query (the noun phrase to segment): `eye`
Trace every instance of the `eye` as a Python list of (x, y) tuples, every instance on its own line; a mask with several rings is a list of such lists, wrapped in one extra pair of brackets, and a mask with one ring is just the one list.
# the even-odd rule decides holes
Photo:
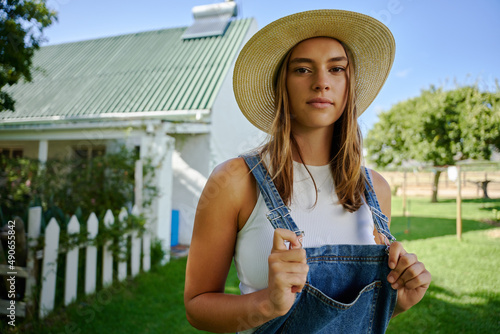
[(346, 70), (344, 69), (346, 68), (339, 66), (337, 66), (332, 68), (331, 67), (330, 71), (336, 73), (340, 73)]
[(309, 69), (308, 69), (304, 67), (300, 67), (295, 69), (294, 70), (295, 73), (304, 74), (310, 72)]

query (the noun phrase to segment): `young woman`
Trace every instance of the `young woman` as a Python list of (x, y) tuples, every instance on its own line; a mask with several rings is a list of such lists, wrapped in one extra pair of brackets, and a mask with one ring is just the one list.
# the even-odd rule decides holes
[[(357, 118), (375, 98), (388, 76), (395, 54), (394, 40), (389, 30), (375, 19), (358, 13), (336, 10), (319, 10), (295, 14), (273, 22), (253, 36), (240, 53), (234, 71), (234, 90), (240, 109), (251, 123), (270, 134), (268, 142), (256, 151), (223, 163), (213, 171), (200, 198), (186, 271), (185, 304), (188, 321), (197, 328), (214, 332), (283, 333), (384, 332), (390, 318), (408, 309), (421, 300), (431, 281), (430, 274), (414, 254), (407, 253), (388, 231), (391, 206), (390, 187), (380, 174), (362, 167), (362, 150)], [(225, 283), (233, 257), (238, 271), (241, 295), (224, 294)]]

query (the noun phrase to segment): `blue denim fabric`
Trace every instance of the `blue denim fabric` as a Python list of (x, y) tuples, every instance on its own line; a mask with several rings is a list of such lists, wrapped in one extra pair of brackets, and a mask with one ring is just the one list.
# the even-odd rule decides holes
[[(294, 304), (286, 315), (274, 319), (258, 327), (254, 333), (384, 333), (394, 310), (397, 294), (386, 280), (390, 271), (388, 264), (387, 245), (327, 245), (315, 248), (306, 248), (307, 260), (309, 271), (304, 289), (297, 295)], [(298, 235), (302, 234), (290, 215), (290, 210), (285, 206), (268, 173), (258, 155), (244, 155), (243, 157), (255, 177), (262, 195), (270, 211), (267, 216), (273, 227), (289, 229)], [(387, 224), (388, 218), (382, 213), (367, 169), (365, 169), (368, 182), (365, 189), (365, 197), (372, 214), (377, 231), (387, 238), (387, 244), (396, 239), (390, 234)]]

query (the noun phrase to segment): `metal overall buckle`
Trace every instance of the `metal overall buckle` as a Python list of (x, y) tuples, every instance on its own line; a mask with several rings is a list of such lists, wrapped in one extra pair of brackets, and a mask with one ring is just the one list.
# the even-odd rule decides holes
[[(275, 221), (282, 217), (284, 223), (286, 222), (284, 218), (290, 215), (291, 211), (289, 207), (285, 205), (280, 206), (275, 208), (266, 213), (266, 217), (274, 228), (287, 228), (286, 226), (281, 226)], [(303, 237), (305, 236), (305, 232), (302, 230), (293, 230), (290, 228), (288, 228), (294, 232), (299, 238), (298, 241), (303, 249)], [(290, 249), (288, 240), (284, 242), (288, 249)]]
[[(378, 234), (382, 236), (383, 237), (383, 241), (386, 246), (386, 253), (389, 254), (389, 250), (392, 243), (396, 240), (389, 231), (384, 228), (384, 226), (377, 221), (376, 222), (377, 218), (385, 222), (387, 227), (388, 222), (388, 218), (379, 210), (373, 207), (369, 206), (371, 212), (374, 217), (374, 223), (380, 228), (380, 232), (378, 228), (377, 230)], [(385, 234), (387, 233), (393, 238), (390, 238)]]

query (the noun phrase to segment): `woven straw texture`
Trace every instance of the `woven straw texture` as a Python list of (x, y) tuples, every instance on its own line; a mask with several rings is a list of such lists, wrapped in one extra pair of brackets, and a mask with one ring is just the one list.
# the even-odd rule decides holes
[(357, 105), (358, 116), (364, 112), (376, 97), (388, 76), (395, 56), (395, 42), (390, 30), (380, 22), (371, 17), (354, 12), (338, 10), (315, 10), (295, 14), (282, 18), (269, 24), (256, 33), (246, 44), (240, 53), (236, 62), (233, 78), (233, 87), (236, 99), (243, 114), (254, 125), (265, 132), (269, 132), (274, 116), (274, 79), (282, 60), (288, 51), (299, 42), (310, 38), (323, 36), (334, 38), (343, 42), (351, 52), (354, 59), (350, 61), (355, 65)]

